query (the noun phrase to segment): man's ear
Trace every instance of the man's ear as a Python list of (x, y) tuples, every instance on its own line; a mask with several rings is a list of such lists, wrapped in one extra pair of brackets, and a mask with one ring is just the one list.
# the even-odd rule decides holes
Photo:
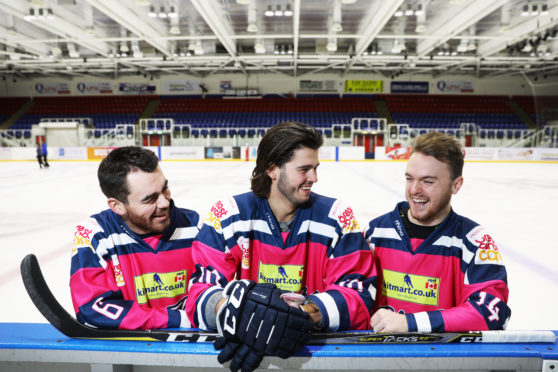
[(120, 201), (114, 198), (108, 198), (107, 202), (108, 206), (112, 211), (121, 216), (125, 215), (126, 213), (126, 209), (123, 202)]
[(456, 195), (458, 191), (459, 191), (463, 184), (463, 178), (464, 177), (460, 176), (452, 182), (452, 194)]
[(277, 179), (279, 177), (280, 169), (278, 166), (274, 165), (271, 165), (266, 171), (266, 173), (271, 180), (273, 181)]

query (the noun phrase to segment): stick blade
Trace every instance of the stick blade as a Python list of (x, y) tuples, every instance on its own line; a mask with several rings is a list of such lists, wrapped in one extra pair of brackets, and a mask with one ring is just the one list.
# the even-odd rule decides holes
[[(56, 299), (50, 290), (45, 280), (36, 256), (31, 253), (23, 258), (20, 266), (23, 283), (29, 296), (36, 307), (46, 319), (50, 323), (56, 328), (68, 337), (80, 337), (78, 329), (82, 326), (72, 317), (68, 313)], [(79, 325), (76, 329), (76, 324)]]

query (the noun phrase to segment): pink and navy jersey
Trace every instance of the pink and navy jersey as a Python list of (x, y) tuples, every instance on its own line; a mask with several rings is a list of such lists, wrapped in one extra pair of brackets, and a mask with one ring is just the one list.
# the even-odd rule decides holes
[(211, 328), (212, 320), (206, 318), (213, 312), (205, 310), (209, 300), (232, 279), (247, 279), (262, 283), (273, 283), (283, 290), (310, 295), (311, 300), (317, 304), (323, 317), (323, 328), (329, 330), (368, 329), (373, 300), (370, 293), (373, 261), (373, 255), (357, 223), (352, 209), (341, 201), (311, 193), (310, 201), (298, 209), (288, 233), (282, 233), (266, 199), (257, 197), (251, 192), (217, 201), (208, 214), (192, 248), (193, 259), (196, 264), (196, 271), (192, 278), (187, 306), (187, 311), (194, 325), (204, 329)]
[(171, 202), (171, 225), (160, 234), (143, 239), (129, 229), (120, 216), (110, 210), (106, 210), (90, 217), (87, 221), (76, 227), (72, 254), (70, 286), (74, 308), (77, 318), (80, 322), (101, 328), (116, 329), (146, 329), (188, 327), (191, 325), (184, 310), (184, 304), (188, 291), (188, 282), (194, 268), (191, 257), (191, 245), (199, 230), (197, 225), (199, 220), (198, 214), (194, 211), (178, 208)]
[(474, 330), (495, 330), (504, 329), (512, 312), (507, 304), (508, 296), (507, 275), (501, 253), (491, 236), (482, 226), (451, 211), (445, 219), (425, 240), (408, 238), (399, 210), (409, 209), (406, 201), (397, 205), (394, 211), (372, 220), (365, 235), (370, 242), (375, 254), (374, 281), (376, 288), (376, 299), (375, 308), (387, 307), (399, 313), (406, 314), (409, 331), (436, 332), (444, 332)]

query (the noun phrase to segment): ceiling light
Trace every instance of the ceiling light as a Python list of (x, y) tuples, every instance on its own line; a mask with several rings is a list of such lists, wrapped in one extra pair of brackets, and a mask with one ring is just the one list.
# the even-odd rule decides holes
[(426, 25), (424, 24), (417, 24), (416, 29), (415, 27), (415, 32), (420, 33), (422, 33), (426, 31)]
[(168, 14), (168, 17), (171, 18), (176, 18), (178, 17), (178, 13), (177, 13), (175, 8), (174, 6), (170, 6), (170, 10)]
[(327, 44), (326, 47), (327, 51), (332, 52), (338, 51), (337, 50), (337, 44), (336, 39), (330, 39)]
[(467, 50), (470, 51), (475, 51), (477, 47), (474, 41), (470, 41), (467, 45)]
[(136, 4), (142, 6), (146, 6), (150, 4), (150, 1), (148, 0), (136, 0)]
[(400, 17), (404, 15), (402, 14), (404, 14), (402, 9), (400, 7), (394, 14), (395, 17)]
[(529, 11), (529, 7), (526, 3), (522, 8), (521, 16), (525, 17), (530, 15)]
[(461, 53), (465, 53), (468, 49), (468, 40), (466, 39), (462, 39), (460, 43), (457, 47), (457, 51)]
[(166, 14), (164, 6), (161, 6), (158, 15), (159, 18), (167, 18), (167, 12)]
[(333, 23), (331, 29), (332, 32), (341, 32), (343, 29), (341, 23)]
[(150, 6), (150, 10), (148, 14), (148, 16), (152, 18), (156, 18), (157, 17), (157, 13), (155, 12), (155, 8), (154, 6)]
[(31, 8), (30, 9), (28, 14), (24, 16), (24, 19), (28, 21), (31, 21), (36, 19), (35, 13), (35, 9)]
[(268, 7), (264, 14), (265, 16), (270, 17), (274, 16), (274, 11), (273, 13), (272, 6), (270, 5), (268, 5)]
[(178, 26), (174, 25), (169, 28), (169, 33), (174, 35), (178, 35), (182, 33), (181, 32)]
[(405, 16), (411, 16), (415, 13), (414, 12), (412, 8), (412, 5), (410, 4), (409, 3), (405, 12)]
[(355, 0), (342, 0), (342, 2), (341, 0), (342, 4), (351, 5), (349, 4), (353, 4), (357, 1)]
[(292, 5), (288, 4), (287, 3), (286, 8), (283, 14), (285, 16), (293, 16), (293, 12), (291, 8), (291, 6)]
[(419, 3), (417, 6), (417, 8), (415, 12), (413, 13), (417, 16), (423, 15), (424, 13), (423, 7), (422, 3)]
[(274, 16), (283, 16), (283, 12), (281, 6), (282, 5), (278, 5), (277, 4), (276, 9), (274, 13)]
[(255, 53), (258, 54), (265, 54), (266, 50), (263, 41), (259, 40), (261, 41), (257, 41), (254, 45)]
[(236, 2), (237, 4), (246, 5), (250, 4), (251, 0), (236, 0)]
[(548, 4), (542, 4), (541, 7), (541, 12), (540, 14), (544, 16), (549, 15), (548, 8)]
[(255, 23), (249, 23), (246, 30), (248, 31), (246, 32), (252, 32), (254, 33), (258, 31), (257, 27)]

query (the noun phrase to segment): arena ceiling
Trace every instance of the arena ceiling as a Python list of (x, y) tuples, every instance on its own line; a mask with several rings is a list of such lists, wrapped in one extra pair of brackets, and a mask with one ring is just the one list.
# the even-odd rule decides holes
[(558, 0), (222, 0), (0, 0), (0, 75), (17, 78), (29, 78), (43, 76), (83, 76), (116, 77), (133, 74), (148, 74), (159, 77), (186, 73), (202, 77), (217, 73), (238, 73), (242, 74), (270, 72), (302, 77), (321, 72), (344, 74), (352, 71), (377, 73), (392, 78), (405, 74), (460, 74), (479, 77), (524, 74), (558, 75)]

